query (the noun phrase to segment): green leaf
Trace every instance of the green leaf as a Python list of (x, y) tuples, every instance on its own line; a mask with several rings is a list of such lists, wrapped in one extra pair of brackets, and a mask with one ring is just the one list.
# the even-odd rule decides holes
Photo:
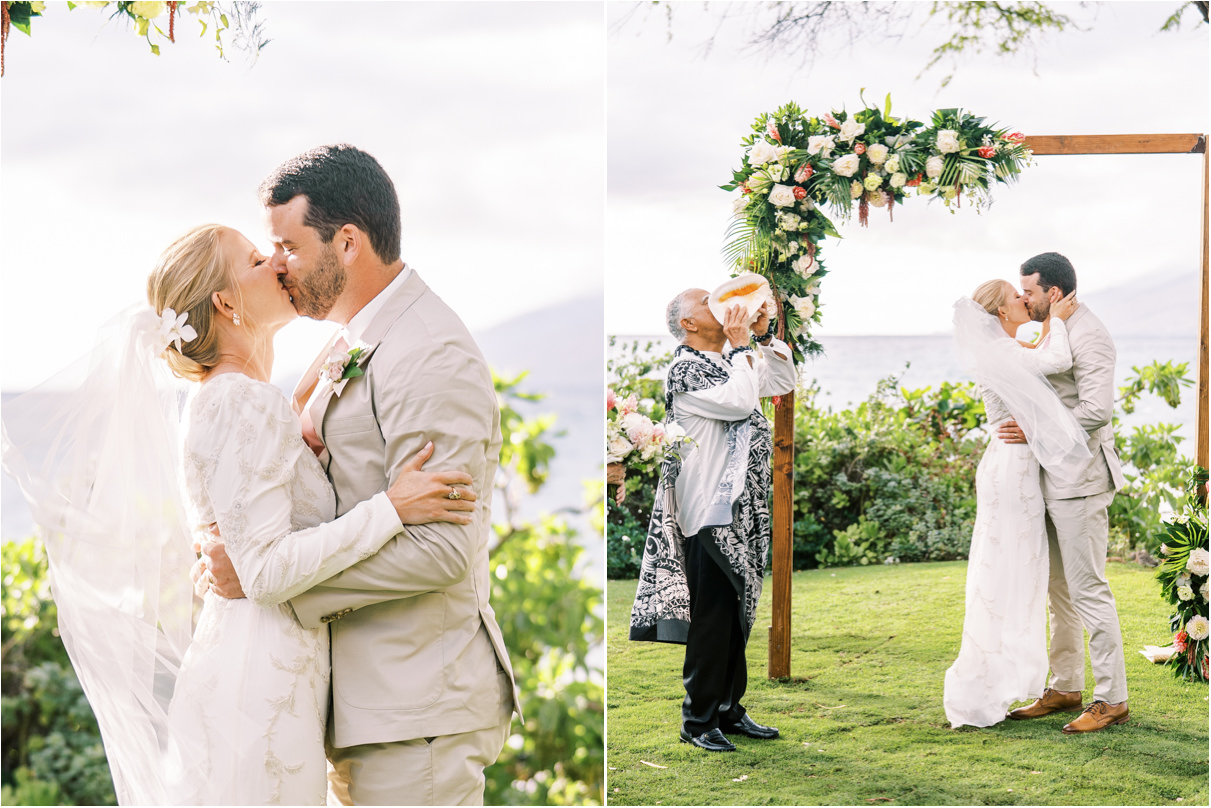
[(884, 116), (887, 120), (891, 121), (890, 113), (892, 106), (891, 97), (890, 93), (888, 93), (885, 100), (884, 112)]
[(160, 54), (160, 50), (159, 45), (155, 44), (151, 44), (150, 47), (151, 50), (154, 55), (159, 56)]

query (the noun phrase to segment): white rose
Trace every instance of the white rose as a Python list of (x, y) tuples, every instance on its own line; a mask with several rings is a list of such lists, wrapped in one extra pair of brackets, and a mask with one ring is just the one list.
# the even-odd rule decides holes
[(857, 137), (865, 132), (865, 125), (857, 122), (851, 118), (842, 123), (839, 135), (840, 139), (850, 143)]
[[(809, 277), (816, 271), (817, 265), (814, 257), (805, 253), (797, 259), (792, 265), (795, 272), (804, 277)], [(815, 294), (809, 289), (809, 294)]]
[(738, 216), (745, 212), (749, 203), (750, 194), (742, 194), (740, 197), (734, 200), (732, 205), (733, 215)]
[(936, 144), (939, 151), (944, 154), (958, 152), (961, 148), (957, 134), (954, 130), (940, 130), (937, 135)]
[(900, 171), (900, 159), (898, 155), (893, 155), (888, 159), (887, 159), (884, 165), (884, 170), (893, 174)]
[(903, 173), (893, 173), (889, 181), (889, 185), (893, 188), (899, 188), (904, 187), (907, 180), (907, 175)]
[(1186, 624), (1186, 630), (1190, 639), (1198, 641), (1208, 638), (1209, 628), (1208, 618), (1201, 615), (1196, 615)]
[(762, 139), (754, 143), (749, 152), (749, 165), (756, 166), (764, 165), (770, 162), (778, 159), (778, 148)]
[(1188, 570), (1195, 575), (1202, 576), (1207, 576), (1211, 567), (1211, 559), (1206, 549), (1198, 548), (1190, 551), (1186, 566)]
[(883, 179), (881, 176), (871, 173), (865, 178), (864, 183), (866, 190), (873, 191), (881, 187)]
[(1201, 585), (1199, 589), (1199, 593), (1204, 602), (1206, 602), (1209, 600), (1208, 593), (1208, 582), (1204, 581)]
[(836, 139), (834, 135), (816, 135), (809, 137), (807, 150), (809, 154), (815, 155), (820, 154), (826, 158), (835, 146)]
[(685, 439), (687, 435), (686, 431), (676, 421), (665, 425), (665, 435), (666, 443), (675, 443)]
[(799, 314), (802, 320), (806, 323), (812, 316), (815, 313), (816, 307), (811, 297), (802, 297), (790, 296), (789, 298), (793, 307)]
[(614, 436), (608, 443), (607, 448), (607, 458), (608, 462), (619, 462), (627, 456), (635, 448), (622, 434)]
[(940, 156), (936, 155), (926, 160), (925, 167), (926, 174), (929, 179), (937, 179), (942, 173), (944, 166), (944, 158)]
[(890, 150), (883, 144), (876, 143), (868, 147), (866, 154), (869, 160), (876, 165), (881, 165), (887, 160)]
[(851, 153), (838, 158), (833, 164), (833, 171), (840, 176), (848, 177), (852, 177), (860, 167), (860, 156)]
[(1178, 576), (1175, 580), (1175, 585), (1178, 587), (1187, 587), (1191, 586), (1191, 575), (1183, 573)]
[(795, 199), (792, 186), (774, 184), (769, 194), (769, 202), (774, 205), (780, 207), (794, 206), (797, 200)]
[(1194, 599), (1194, 592), (1189, 586), (1179, 586), (1176, 591), (1180, 601), (1189, 601)]
[(850, 190), (851, 198), (856, 199), (862, 196), (864, 192), (863, 184), (855, 179), (851, 184)]

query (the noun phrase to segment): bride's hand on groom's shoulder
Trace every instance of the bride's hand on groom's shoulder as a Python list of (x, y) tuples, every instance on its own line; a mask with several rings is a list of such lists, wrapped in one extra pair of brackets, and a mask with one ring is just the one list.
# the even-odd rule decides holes
[(436, 522), (448, 522), (465, 525), (471, 523), (477, 497), (471, 487), (474, 478), (463, 471), (425, 472), (422, 467), (434, 453), (434, 445), (430, 442), (402, 466), (401, 473), (386, 492), (403, 525), (415, 525)]

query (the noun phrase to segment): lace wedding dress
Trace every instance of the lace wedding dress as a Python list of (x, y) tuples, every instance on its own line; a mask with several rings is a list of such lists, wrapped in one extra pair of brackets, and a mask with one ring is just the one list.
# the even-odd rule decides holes
[(334, 493), (315, 455), (304, 445), (298, 420), (280, 389), (235, 373), (221, 375), (195, 390), (182, 417), (182, 460), (187, 512), (195, 534), (216, 522), (247, 597), (231, 601), (209, 592), (179, 672), (169, 711), (165, 793), (170, 802), (181, 804), (325, 804), (326, 766), (323, 742), (329, 695), (329, 630), (302, 628), (287, 600), (376, 551), (402, 528), (386, 494), (375, 496), (334, 521)]
[[(1022, 396), (1021, 386), (993, 371), (989, 364), (1015, 363), (1035, 377), (1064, 371), (1073, 364), (1064, 322), (1053, 318), (1048, 343), (1031, 350), (1002, 335), (995, 354), (988, 354), (976, 379), (980, 382), (991, 436), (976, 473), (977, 509), (966, 577), (966, 608), (959, 656), (945, 674), (943, 707), (953, 728), (963, 725), (986, 727), (1003, 721), (1011, 703), (1041, 696), (1048, 668), (1046, 637), (1046, 605), (1049, 565), (1044, 502), (1040, 486), (1040, 464), (1033, 445), (1003, 443), (992, 428), (1015, 416), (1005, 399)], [(1031, 443), (1042, 442), (1044, 434), (1061, 427), (1041, 423), (1026, 433)], [(1059, 401), (1049, 387), (1046, 392)]]

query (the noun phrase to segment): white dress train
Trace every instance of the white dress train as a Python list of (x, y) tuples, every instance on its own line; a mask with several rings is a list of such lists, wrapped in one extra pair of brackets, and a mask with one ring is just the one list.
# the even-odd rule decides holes
[(386, 494), (379, 494), (333, 522), (335, 503), (332, 489), (315, 455), (304, 445), (298, 420), (280, 389), (239, 374), (225, 374), (200, 387), (188, 402), (182, 423), (184, 480), (190, 522), (196, 531), (216, 522), (248, 598), (233, 601), (208, 593), (191, 644), (181, 666), (169, 712), (169, 746), (165, 770), (167, 799), (176, 804), (325, 804), (327, 788), (324, 737), (329, 695), (329, 630), (302, 628), (287, 600), (376, 551), (402, 528)]
[[(992, 434), (976, 473), (977, 510), (967, 570), (964, 625), (959, 656), (945, 674), (943, 705), (952, 727), (967, 725), (986, 728), (1003, 721), (1011, 703), (1041, 696), (1047, 674), (1046, 613), (1049, 561), (1039, 463), (1028, 444), (1006, 444)], [(1003, 355), (1005, 361), (1018, 361), (1045, 374), (1063, 371), (1073, 363), (1064, 322), (1053, 318), (1048, 342), (1034, 350), (1015, 345)], [(1013, 416), (996, 391), (980, 381), (989, 425), (998, 425)]]

